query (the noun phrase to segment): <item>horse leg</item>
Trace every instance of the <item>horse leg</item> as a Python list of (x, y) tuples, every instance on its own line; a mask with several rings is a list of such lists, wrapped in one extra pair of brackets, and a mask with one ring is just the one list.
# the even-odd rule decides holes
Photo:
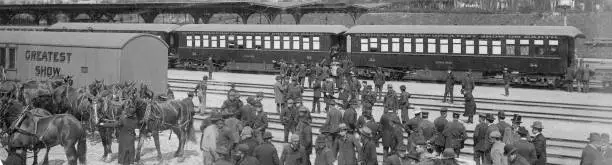
[(50, 147), (47, 147), (46, 149), (46, 153), (43, 161), (43, 165), (48, 165), (49, 163), (48, 158), (49, 150), (50, 152)]
[(152, 134), (158, 155), (158, 160), (163, 161), (162, 158), (162, 154), (160, 149), (159, 134), (159, 133), (156, 129)]
[[(37, 158), (38, 154), (40, 150), (41, 149), (36, 148), (34, 149), (33, 150), (33, 165), (38, 165)], [(27, 149), (24, 149), (24, 152), (27, 152)]]
[(68, 163), (70, 165), (77, 165), (77, 154), (76, 150), (74, 146), (74, 144), (70, 145), (63, 146), (67, 157)]
[(109, 135), (109, 133), (108, 128), (99, 127), (99, 133), (101, 138), (104, 151), (104, 153), (102, 157), (100, 158), (102, 161), (106, 161), (107, 157), (112, 153), (111, 147), (112, 143), (112, 139)]

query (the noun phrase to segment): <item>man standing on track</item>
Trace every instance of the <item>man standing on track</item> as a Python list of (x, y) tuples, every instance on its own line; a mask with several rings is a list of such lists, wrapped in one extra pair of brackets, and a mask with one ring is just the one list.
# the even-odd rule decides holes
[(509, 96), (509, 89), (511, 81), (511, 75), (508, 71), (508, 68), (504, 68), (503, 75), (504, 84), (506, 85), (504, 85), (505, 91), (505, 95), (503, 96)]
[(461, 93), (465, 95), (465, 93), (470, 93), (474, 90), (475, 86), (475, 83), (473, 79), (471, 69), (466, 72), (466, 75), (463, 81), (462, 86)]
[(377, 95), (377, 99), (383, 98), (382, 97), (382, 88), (385, 83), (385, 76), (383, 72), (381, 67), (378, 67), (376, 72), (374, 76), (374, 78), (375, 90)]
[(472, 94), (472, 90), (470, 89), (463, 91), (465, 103), (464, 108), (465, 108), (463, 116), (468, 117), (468, 118), (466, 122), (472, 124), (473, 122), (473, 117), (476, 113), (476, 109), (477, 109), (474, 97)]
[(545, 165), (547, 161), (546, 143), (546, 139), (542, 133), (543, 127), (542, 122), (538, 121), (535, 121), (532, 125), (532, 132), (535, 136), (532, 142), (534, 145), (536, 149), (536, 154), (537, 160), (535, 161), (535, 165)]
[(454, 95), (453, 90), (456, 79), (452, 72), (451, 68), (449, 66), (448, 71), (448, 73), (446, 79), (445, 90), (443, 100), (442, 102), (446, 102), (446, 99), (449, 94), (450, 96), (450, 103), (452, 104), (454, 100)]
[(286, 89), (284, 85), (281, 83), (282, 79), (282, 76), (276, 76), (275, 78), (276, 82), (274, 85), (275, 101), (276, 105), (276, 109), (277, 113), (280, 113), (280, 110), (284, 108), (285, 106), (285, 93)]
[[(322, 89), (321, 81), (318, 79), (317, 79), (313, 81), (315, 82), (310, 83), (312, 84), (313, 94), (312, 111), (310, 112), (315, 113), (321, 113), (320, 101), (321, 95), (321, 87)], [(315, 110), (316, 108), (316, 112)]]
[(198, 97), (200, 105), (199, 107), (199, 111), (203, 113), (206, 108), (206, 100), (207, 84), (208, 76), (203, 76), (202, 82), (201, 80), (199, 84), (198, 83), (195, 89), (195, 92)]
[(582, 92), (587, 93), (589, 92), (589, 85), (591, 77), (594, 73), (594, 71), (589, 68), (589, 64), (585, 64), (584, 70), (583, 68), (582, 71), (582, 82), (580, 82), (584, 85), (582, 85), (583, 89)]
[(569, 67), (568, 66), (567, 71), (565, 77), (567, 92), (572, 92), (574, 87), (574, 83), (576, 76), (576, 70), (574, 65), (573, 65)]
[(405, 85), (401, 85), (400, 88), (401, 93), (400, 94), (399, 103), (399, 107), (401, 110), (401, 120), (404, 125), (409, 119), (409, 106), (410, 108), (409, 99), (411, 96), (412, 95), (408, 92), (406, 92), (406, 87)]

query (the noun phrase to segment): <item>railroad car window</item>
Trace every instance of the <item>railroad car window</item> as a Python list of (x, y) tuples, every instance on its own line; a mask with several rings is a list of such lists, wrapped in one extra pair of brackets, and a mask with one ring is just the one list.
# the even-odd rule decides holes
[(291, 41), (289, 36), (284, 36), (283, 39), (283, 49), (291, 49)]
[(466, 40), (465, 42), (466, 48), (465, 47), (466, 51), (466, 54), (474, 54), (474, 40)]
[(461, 42), (462, 42), (461, 39), (453, 39), (453, 53), (456, 54), (461, 54), (462, 49)]
[(320, 37), (313, 37), (312, 40), (313, 50), (319, 50), (320, 48)]
[(304, 37), (302, 38), (303, 42), (303, 50), (309, 50), (310, 48), (310, 38), (308, 37)]
[(558, 56), (558, 40), (549, 40), (549, 50), (548, 54), (552, 56)]
[(293, 49), (295, 50), (299, 50), (300, 48), (300, 37), (296, 36), (294, 36), (293, 39)]
[(227, 44), (226, 40), (226, 36), (225, 35), (221, 35), (220, 37), (219, 35), (220, 40), (220, 42), (219, 40), (220, 46), (221, 48), (225, 48), (226, 46), (226, 42)]
[(254, 36), (246, 36), (246, 48), (253, 48), (253, 38), (252, 37)]
[(361, 48), (360, 50), (364, 52), (367, 52), (368, 50), (368, 48), (369, 42), (367, 38), (363, 38), (360, 40), (361, 44)]
[(440, 53), (448, 53), (448, 39), (440, 39)]
[(195, 47), (201, 47), (201, 41), (200, 37), (202, 36), (197, 35), (195, 37), (194, 35), (195, 41)]
[(479, 40), (479, 54), (484, 55), (488, 54), (488, 41), (484, 40)]
[(502, 51), (501, 45), (501, 41), (492, 41), (492, 53), (495, 55), (501, 55), (501, 49)]
[(9, 65), (8, 69), (15, 69), (16, 57), (16, 48), (9, 48)]
[(400, 39), (398, 38), (392, 38), (392, 52), (400, 52)]
[(516, 54), (515, 51), (516, 50), (515, 47), (515, 40), (511, 39), (507, 40), (506, 41), (506, 55), (512, 55), (512, 56)]
[(545, 50), (546, 50), (544, 45), (544, 41), (542, 40), (534, 40), (534, 47), (533, 45), (536, 55), (539, 56), (544, 56), (545, 54)]
[(370, 41), (370, 48), (369, 46), (370, 50), (368, 51), (372, 52), (376, 52), (378, 47), (378, 39), (376, 38), (371, 38), (369, 39)]
[(215, 48), (218, 47), (218, 41), (217, 38), (218, 40), (217, 36), (211, 36), (211, 47)]
[(186, 36), (186, 46), (188, 47), (192, 47), (193, 41), (192, 36)]
[(389, 43), (388, 42), (388, 38), (381, 38), (381, 52), (388, 52)]
[(266, 49), (270, 49), (271, 47), (271, 40), (270, 42), (271, 38), (270, 36), (265, 36), (264, 39), (264, 48)]
[(436, 39), (428, 39), (428, 53), (436, 53)]
[(404, 41), (403, 46), (404, 52), (412, 52), (412, 39), (410, 38), (403, 38), (403, 43)]
[(228, 43), (227, 41), (228, 45), (228, 48), (235, 48), (236, 46), (235, 36), (231, 35), (228, 35)]
[(6, 67), (6, 48), (0, 48), (0, 66), (7, 68)]
[(421, 53), (425, 50), (422, 49), (424, 49), (423, 46), (423, 38), (418, 38), (415, 40), (416, 44), (416, 52)]
[(520, 40), (520, 45), (521, 43), (520, 50), (520, 54), (521, 56), (525, 56), (529, 55), (529, 40)]
[(238, 49), (239, 48), (244, 48), (244, 36), (236, 36), (237, 40)]
[(274, 36), (274, 49), (280, 49), (281, 47), (281, 45), (280, 36)]
[(261, 45), (262, 42), (261, 41), (261, 36), (255, 36), (255, 45), (261, 47), (262, 43)]
[(210, 43), (209, 42), (209, 36), (207, 35), (203, 35), (203, 47), (209, 47)]

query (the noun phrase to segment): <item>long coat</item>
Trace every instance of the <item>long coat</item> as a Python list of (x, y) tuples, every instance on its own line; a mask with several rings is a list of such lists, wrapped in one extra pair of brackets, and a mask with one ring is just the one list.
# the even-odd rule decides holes
[(475, 146), (474, 145), (474, 150), (484, 152), (488, 150), (488, 147), (485, 146), (487, 139), (486, 139), (488, 131), (487, 132), (488, 126), (489, 125), (485, 122), (481, 123), (479, 123), (474, 130), (473, 138)]
[(297, 149), (294, 149), (288, 144), (283, 147), (283, 151), (281, 155), (280, 160), (281, 165), (306, 165), (307, 159), (304, 147), (300, 145)]
[(580, 165), (603, 165), (603, 156), (599, 150), (591, 145), (589, 143), (582, 151)]
[(381, 134), (382, 139), (382, 143), (384, 147), (389, 147), (393, 146), (394, 135), (393, 137), (394, 127), (391, 119), (393, 116), (398, 114), (388, 113), (386, 113), (382, 115), (379, 121), (380, 123), (382, 133)]
[(352, 108), (348, 108), (344, 113), (342, 119), (344, 124), (345, 123), (348, 127), (348, 128), (352, 129), (356, 129), (357, 127), (357, 112)]
[(363, 145), (361, 153), (361, 156), (360, 160), (365, 163), (361, 165), (377, 165), (378, 163), (377, 159), (376, 146), (375, 142), (371, 141), (372, 140), (367, 140)]
[(453, 121), (448, 123), (444, 131), (443, 130), (443, 134), (445, 137), (445, 143), (446, 141), (445, 147), (448, 148), (460, 149), (464, 147), (463, 146), (464, 141), (467, 137), (467, 133), (464, 125), (461, 123), (457, 121)]
[(466, 92), (464, 96), (465, 102), (465, 108), (463, 116), (472, 116), (476, 114), (476, 109), (477, 109), (475, 100), (473, 95), (472, 94), (471, 90), (470, 92)]
[(530, 164), (531, 164), (535, 163), (536, 159), (537, 159), (536, 154), (535, 146), (531, 143), (526, 140), (522, 139), (520, 139), (513, 144), (517, 149), (517, 153), (530, 162)]
[(536, 159), (535, 165), (545, 165), (547, 161), (546, 143), (546, 139), (541, 133), (537, 135), (536, 135), (534, 139), (533, 138), (533, 143), (535, 147), (536, 151), (537, 161)]
[(316, 152), (316, 157), (314, 163), (314, 165), (333, 165), (333, 163), (335, 160), (335, 156), (332, 150), (331, 149), (326, 147), (326, 148)]
[(279, 156), (276, 149), (274, 145), (270, 143), (264, 143), (259, 145), (255, 148), (255, 149), (253, 153), (254, 157), (257, 158), (262, 165), (280, 165)]
[(135, 142), (136, 138), (135, 129), (138, 128), (138, 120), (131, 117), (124, 117), (117, 122), (104, 125), (104, 127), (119, 127), (118, 142), (119, 140), (119, 153), (118, 164), (132, 164), (135, 160)]
[(448, 123), (448, 120), (445, 118), (441, 116), (434, 120), (435, 131), (436, 131), (433, 139), (434, 145), (440, 146), (444, 146), (445, 144), (445, 139), (443, 133), (443, 132), (445, 128)]
[(398, 106), (398, 101), (397, 96), (394, 90), (389, 90), (384, 98), (383, 103), (384, 101), (384, 106), (385, 110), (390, 110), (394, 111), (397, 110)]
[(330, 131), (334, 131), (339, 129), (339, 125), (342, 121), (342, 112), (335, 108), (330, 108), (327, 114), (327, 119), (325, 123), (321, 129), (325, 129)]
[(304, 119), (302, 119), (299, 123), (296, 129), (296, 134), (299, 135), (300, 139), (300, 143), (305, 149), (306, 154), (309, 155), (312, 153), (313, 144), (312, 141), (312, 129), (310, 124), (308, 120)]
[(279, 82), (276, 82), (274, 85), (275, 103), (278, 104), (285, 103), (285, 97), (286, 87)]
[(359, 149), (361, 149), (361, 145), (359, 141), (353, 136), (347, 133), (346, 137), (341, 137), (337, 139), (336, 138), (335, 146), (335, 150), (337, 153), (338, 165), (353, 165), (357, 164), (357, 158), (356, 154)]

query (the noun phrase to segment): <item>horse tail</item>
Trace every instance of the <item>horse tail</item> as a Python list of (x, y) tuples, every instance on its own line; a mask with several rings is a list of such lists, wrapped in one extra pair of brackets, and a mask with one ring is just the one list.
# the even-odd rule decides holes
[(87, 149), (86, 138), (86, 134), (84, 131), (83, 133), (79, 139), (78, 138), (77, 146), (77, 150), (76, 148), (77, 153), (77, 157), (81, 165), (82, 164), (86, 164), (86, 155)]

